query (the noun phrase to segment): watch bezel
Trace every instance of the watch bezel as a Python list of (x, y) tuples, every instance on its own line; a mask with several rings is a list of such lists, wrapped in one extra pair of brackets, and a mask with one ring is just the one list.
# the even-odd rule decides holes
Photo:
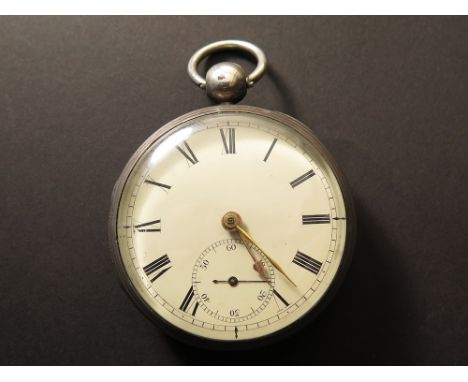
[[(356, 217), (351, 193), (346, 179), (332, 156), (321, 142), (305, 124), (286, 114), (279, 112), (257, 107), (241, 105), (219, 105), (195, 110), (185, 114), (169, 122), (157, 130), (141, 144), (126, 164), (115, 185), (112, 194), (108, 229), (112, 258), (117, 270), (120, 282), (135, 304), (145, 315), (164, 329), (170, 335), (178, 340), (190, 345), (219, 350), (244, 349), (268, 344), (279, 341), (293, 334), (314, 320), (332, 299), (342, 282), (351, 262), (356, 234)], [(221, 340), (211, 339), (193, 334), (179, 328), (159, 315), (141, 298), (126, 271), (121, 256), (117, 238), (117, 222), (118, 210), (123, 190), (127, 181), (139, 159), (155, 142), (183, 124), (200, 117), (212, 114), (231, 113), (233, 112), (246, 113), (268, 118), (283, 124), (293, 129), (316, 148), (327, 162), (335, 177), (342, 193), (347, 218), (345, 244), (342, 259), (335, 275), (330, 285), (313, 308), (293, 323), (273, 333), (253, 339), (239, 340)]]

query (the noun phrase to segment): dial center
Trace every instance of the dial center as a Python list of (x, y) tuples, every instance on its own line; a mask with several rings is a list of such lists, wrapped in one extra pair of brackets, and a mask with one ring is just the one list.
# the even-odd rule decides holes
[(228, 280), (228, 284), (233, 287), (237, 286), (239, 282), (239, 281), (235, 276), (231, 276)]
[(233, 211), (229, 211), (223, 216), (222, 220), (222, 224), (225, 229), (230, 230), (236, 230), (237, 226), (241, 224), (241, 218), (239, 214)]

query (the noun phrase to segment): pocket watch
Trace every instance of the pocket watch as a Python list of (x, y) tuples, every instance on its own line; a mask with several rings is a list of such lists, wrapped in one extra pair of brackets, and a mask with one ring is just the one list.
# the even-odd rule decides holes
[[(233, 349), (268, 343), (285, 337), (306, 326), (323, 308), (331, 298), (342, 280), (350, 262), (355, 230), (355, 220), (352, 201), (345, 179), (332, 157), (315, 135), (304, 124), (285, 114), (256, 107), (235, 105), (264, 74), (267, 64), (263, 51), (247, 41), (229, 40), (212, 43), (197, 51), (188, 62), (188, 74), (194, 82), (219, 104), (187, 113), (162, 126), (142, 144), (127, 163), (113, 190), (109, 227), (109, 233), (113, 257), (121, 282), (135, 303), (170, 334), (183, 341), (199, 346)], [(229, 61), (211, 66), (204, 79), (196, 70), (200, 61), (214, 52), (227, 49), (242, 50), (255, 57), (257, 65), (248, 76), (241, 66)]]

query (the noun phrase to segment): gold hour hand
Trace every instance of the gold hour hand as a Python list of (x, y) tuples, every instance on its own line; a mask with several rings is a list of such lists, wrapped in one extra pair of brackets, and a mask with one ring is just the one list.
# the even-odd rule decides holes
[(222, 223), (224, 227), (229, 230), (233, 230), (238, 231), (240, 235), (250, 254), (254, 260), (255, 265), (254, 266), (258, 273), (259, 264), (261, 268), (264, 269), (260, 262), (256, 261), (256, 259), (250, 251), (249, 246), (246, 246), (245, 239), (249, 240), (252, 244), (256, 246), (278, 271), (283, 274), (288, 281), (296, 287), (298, 287), (285, 272), (279, 264), (274, 260), (263, 250), (261, 248), (246, 230), (241, 227), (241, 219), (240, 215), (235, 212), (228, 212), (223, 216)]

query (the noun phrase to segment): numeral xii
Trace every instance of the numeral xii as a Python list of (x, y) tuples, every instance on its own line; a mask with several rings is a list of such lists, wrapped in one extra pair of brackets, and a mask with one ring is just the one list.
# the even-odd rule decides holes
[(221, 136), (224, 147), (226, 154), (235, 154), (236, 152), (235, 132), (235, 128), (229, 128), (225, 129), (221, 128), (220, 131)]

